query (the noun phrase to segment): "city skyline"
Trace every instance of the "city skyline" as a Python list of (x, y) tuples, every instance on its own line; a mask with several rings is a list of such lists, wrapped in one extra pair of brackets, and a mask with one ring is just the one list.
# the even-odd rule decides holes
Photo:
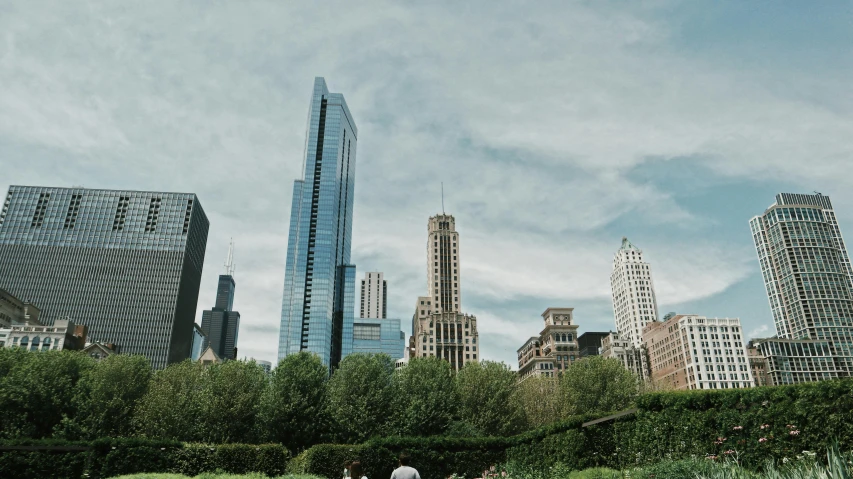
[(440, 5), (340, 4), (318, 12), (306, 6), (276, 4), (127, 6), (119, 8), (95, 1), (86, 9), (22, 4), (0, 19), (0, 81), (0, 193), (11, 184), (195, 192), (210, 217), (211, 227), (195, 321), (214, 300), (220, 267), (230, 236), (241, 244), (240, 290), (233, 308), (241, 312), (240, 355), (276, 361), (279, 324), (293, 179), (301, 176), (308, 88), (314, 76), (325, 76), (336, 91), (344, 92), (359, 124), (360, 138), (351, 263), (384, 272), (389, 283), (388, 317), (401, 319), (407, 335), (413, 300), (423, 293), (423, 219), (441, 212), (441, 181), (448, 213), (453, 213), (465, 238), (465, 312), (477, 315), (484, 358), (501, 360), (515, 367), (517, 346), (542, 326), (537, 314), (550, 304), (574, 306), (582, 332), (614, 330), (609, 280), (613, 255), (624, 235), (640, 246), (653, 269), (659, 311), (741, 318), (747, 338), (774, 335), (775, 328), (747, 222), (781, 192), (806, 193), (817, 190), (831, 196), (843, 236), (853, 238), (853, 180), (842, 174), (853, 159), (847, 139), (853, 131), (848, 81), (853, 62), (846, 49), (853, 37), (840, 6), (777, 3), (750, 7), (719, 3), (698, 6), (663, 1), (651, 6), (605, 4), (504, 6), (485, 3), (469, 12)]

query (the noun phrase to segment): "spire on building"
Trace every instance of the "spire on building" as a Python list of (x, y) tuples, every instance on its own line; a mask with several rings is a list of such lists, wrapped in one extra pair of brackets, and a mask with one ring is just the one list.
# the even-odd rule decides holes
[(234, 260), (234, 251), (235, 247), (234, 242), (232, 237), (230, 241), (227, 257), (225, 264), (225, 275), (233, 276), (234, 272), (236, 268), (236, 264)]

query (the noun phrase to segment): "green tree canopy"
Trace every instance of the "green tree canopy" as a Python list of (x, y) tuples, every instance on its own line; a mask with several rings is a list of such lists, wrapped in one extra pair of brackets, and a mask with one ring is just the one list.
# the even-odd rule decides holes
[(145, 437), (186, 441), (202, 441), (202, 429), (200, 425), (204, 411), (204, 366), (188, 359), (180, 363), (173, 364), (155, 373), (147, 392), (138, 403), (133, 423), (139, 434)]
[(527, 428), (532, 429), (552, 423), (562, 418), (564, 413), (560, 391), (559, 382), (557, 378), (541, 376), (530, 376), (518, 384), (517, 395), (517, 400), (524, 414)]
[[(65, 416), (73, 416), (73, 400), (77, 383), (86, 372), (94, 366), (94, 362), (91, 358), (73, 351), (58, 351), (30, 352), (11, 350), (0, 348), (0, 364), (7, 368), (6, 374), (0, 378), (0, 417), (0, 436), (7, 438), (37, 438), (50, 437)], [(18, 362), (12, 363), (8, 359), (13, 359)]]
[(395, 372), (392, 380), (393, 398), (393, 413), (390, 429), (392, 434), (404, 436), (425, 436), (441, 434), (447, 430), (457, 416), (458, 401), (459, 397), (450, 364), (440, 358), (431, 357), (427, 358), (412, 358), (406, 366)]
[(511, 435), (519, 432), (524, 426), (524, 415), (517, 396), (518, 376), (506, 364), (490, 361), (468, 363), (457, 373), (456, 382), (460, 398), (459, 407), (460, 418), (482, 434), (497, 436)]
[(204, 385), (202, 397), (201, 437), (204, 442), (219, 443), (240, 442), (255, 443), (257, 434), (256, 421), (262, 397), (267, 386), (267, 377), (262, 368), (253, 361), (232, 361), (207, 366), (202, 376)]
[(132, 435), (132, 422), (136, 404), (147, 392), (152, 373), (149, 361), (142, 355), (116, 355), (106, 357), (85, 371), (77, 386), (77, 390), (73, 401), (76, 412), (75, 418), (66, 417), (63, 423), (63, 435), (70, 438), (93, 439), (104, 437), (127, 437)]
[(391, 379), (394, 368), (394, 361), (386, 354), (351, 354), (343, 359), (328, 382), (328, 413), (333, 425), (337, 441), (348, 443), (362, 442), (381, 433), (385, 430), (391, 408)]
[(325, 407), (327, 391), (328, 370), (317, 355), (303, 351), (288, 356), (279, 362), (278, 367), (272, 372), (269, 385), (261, 401), (260, 422), (265, 433), (265, 439), (282, 443), (292, 451), (299, 451), (319, 442), (328, 427), (327, 411)]
[(559, 383), (567, 414), (584, 414), (613, 412), (628, 408), (632, 404), (638, 393), (638, 382), (635, 376), (625, 368), (619, 360), (612, 358), (606, 358), (599, 356), (592, 356), (580, 360), (572, 364), (564, 373)]

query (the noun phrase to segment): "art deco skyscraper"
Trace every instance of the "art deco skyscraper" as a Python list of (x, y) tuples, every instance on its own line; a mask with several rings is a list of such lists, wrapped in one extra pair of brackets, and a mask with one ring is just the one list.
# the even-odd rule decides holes
[(429, 218), (427, 245), (427, 274), (428, 296), (419, 297), (412, 320), (413, 335), (409, 345), (411, 357), (437, 356), (450, 362), (452, 367), (458, 370), (466, 363), (480, 359), (476, 316), (461, 314), (461, 292), (460, 245), (459, 236), (455, 228), (455, 221), (452, 215), (441, 214)]
[(305, 350), (317, 353), (327, 366), (336, 367), (341, 357), (343, 330), (352, 328), (355, 300), (355, 266), (350, 264), (350, 258), (357, 133), (357, 128), (341, 93), (329, 93), (324, 79), (319, 77), (314, 80), (303, 162), (304, 168), (303, 178), (294, 182), (282, 304), (278, 359)]
[(642, 330), (647, 323), (656, 320), (658, 312), (650, 265), (642, 260), (642, 251), (623, 237), (621, 246), (614, 257), (611, 278), (612, 298), (617, 330), (622, 339), (628, 341), (635, 348), (640, 348), (642, 344)]
[[(779, 340), (763, 342), (762, 349), (769, 361), (774, 384), (808, 381), (850, 375), (853, 371), (853, 271), (829, 197), (818, 193), (814, 195), (781, 193), (776, 196), (776, 202), (761, 215), (751, 219), (750, 225)], [(809, 340), (793, 342), (787, 340)]]
[(15, 186), (11, 186), (0, 211), (0, 286), (20, 298), (32, 302), (41, 308), (41, 321), (49, 326), (64, 316), (89, 328), (89, 340), (116, 344), (122, 354), (142, 354), (149, 358), (156, 369), (190, 357), (196, 309), (209, 225), (208, 220), (195, 194)]

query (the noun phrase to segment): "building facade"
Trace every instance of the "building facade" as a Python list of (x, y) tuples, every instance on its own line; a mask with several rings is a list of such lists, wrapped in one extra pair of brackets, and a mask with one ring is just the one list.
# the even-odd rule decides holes
[(451, 215), (441, 214), (429, 218), (427, 232), (427, 295), (418, 298), (412, 320), (412, 328), (413, 334), (409, 342), (409, 357), (438, 357), (447, 360), (456, 371), (469, 362), (478, 361), (480, 357), (480, 345), (478, 341), (477, 318), (461, 312), (461, 291), (460, 246), (459, 235), (455, 228), (455, 218)]
[(573, 308), (548, 308), (542, 314), (545, 326), (538, 336), (529, 338), (517, 351), (519, 367), (519, 379), (523, 380), (532, 376), (538, 376), (555, 377), (564, 371), (573, 363), (581, 358), (577, 336), (578, 325), (574, 323)]
[(203, 311), (201, 329), (206, 339), (202, 349), (210, 346), (222, 360), (232, 360), (237, 358), (237, 344), (240, 320), (240, 313), (232, 310), (236, 284), (232, 275), (219, 275), (216, 299), (212, 309)]
[(0, 340), (4, 347), (11, 348), (15, 347), (33, 351), (64, 350), (83, 350), (87, 339), (87, 327), (79, 325), (68, 319), (57, 319), (50, 325), (43, 325), (35, 323), (15, 324), (8, 328), (4, 328), (0, 334)]
[(355, 353), (361, 353), (386, 354), (396, 361), (403, 357), (405, 345), (405, 333), (401, 331), (400, 326), (401, 320), (394, 318), (381, 319), (375, 318), (359, 318), (354, 320), (351, 336), (344, 338), (344, 356)]
[(382, 272), (367, 272), (361, 282), (361, 290), (360, 313), (360, 318), (387, 318), (387, 283)]
[(0, 214), (0, 285), (14, 295), (36, 303), (41, 310), (40, 322), (50, 325), (64, 316), (88, 326), (91, 340), (116, 344), (124, 354), (142, 354), (149, 358), (156, 369), (189, 357), (209, 224), (196, 194), (14, 186), (9, 190)]
[(621, 246), (614, 257), (611, 277), (612, 299), (617, 330), (621, 339), (629, 341), (633, 347), (639, 349), (642, 345), (642, 329), (648, 323), (658, 319), (658, 310), (650, 265), (643, 261), (642, 251), (623, 237)]
[(607, 358), (613, 358), (619, 360), (623, 365), (627, 369), (631, 372), (638, 378), (642, 380), (647, 380), (649, 376), (647, 352), (645, 346), (635, 347), (631, 341), (621, 338), (618, 332), (610, 332), (601, 339), (600, 356)]
[(602, 340), (611, 334), (608, 332), (587, 332), (582, 334), (578, 338), (578, 342), (579, 352), (581, 357), (594, 356), (599, 355), (602, 345)]
[(200, 356), (206, 347), (207, 341), (207, 337), (202, 330), (200, 326), (195, 322), (193, 326), (193, 331), (191, 353), (190, 358), (194, 361), (198, 360)]
[(40, 312), (39, 308), (27, 301), (23, 301), (13, 295), (0, 287), (0, 327), (9, 327), (15, 323), (25, 323), (30, 322), (36, 324), (41, 324), (39, 318)]
[(350, 262), (357, 135), (357, 128), (342, 94), (329, 92), (324, 79), (317, 77), (314, 83), (303, 161), (303, 178), (294, 182), (282, 304), (278, 359), (304, 350), (316, 353), (327, 367), (336, 367), (341, 358), (344, 329), (351, 329), (354, 316), (355, 296), (355, 268)]
[[(819, 193), (813, 195), (781, 193), (776, 196), (776, 202), (761, 215), (750, 219), (750, 225), (776, 329), (778, 340), (769, 340), (758, 343), (759, 349), (768, 355), (768, 366), (774, 381), (778, 379), (783, 384), (850, 376), (853, 369), (853, 270), (830, 199)], [(782, 355), (790, 353), (794, 355), (785, 360)], [(810, 365), (815, 366), (813, 370), (801, 369)], [(802, 343), (781, 340), (802, 340)]]
[(643, 339), (648, 351), (651, 382), (675, 389), (725, 389), (754, 387), (755, 383), (749, 361), (740, 321), (736, 318), (710, 318), (694, 315), (673, 315), (665, 321), (656, 321), (646, 325), (643, 332)]

